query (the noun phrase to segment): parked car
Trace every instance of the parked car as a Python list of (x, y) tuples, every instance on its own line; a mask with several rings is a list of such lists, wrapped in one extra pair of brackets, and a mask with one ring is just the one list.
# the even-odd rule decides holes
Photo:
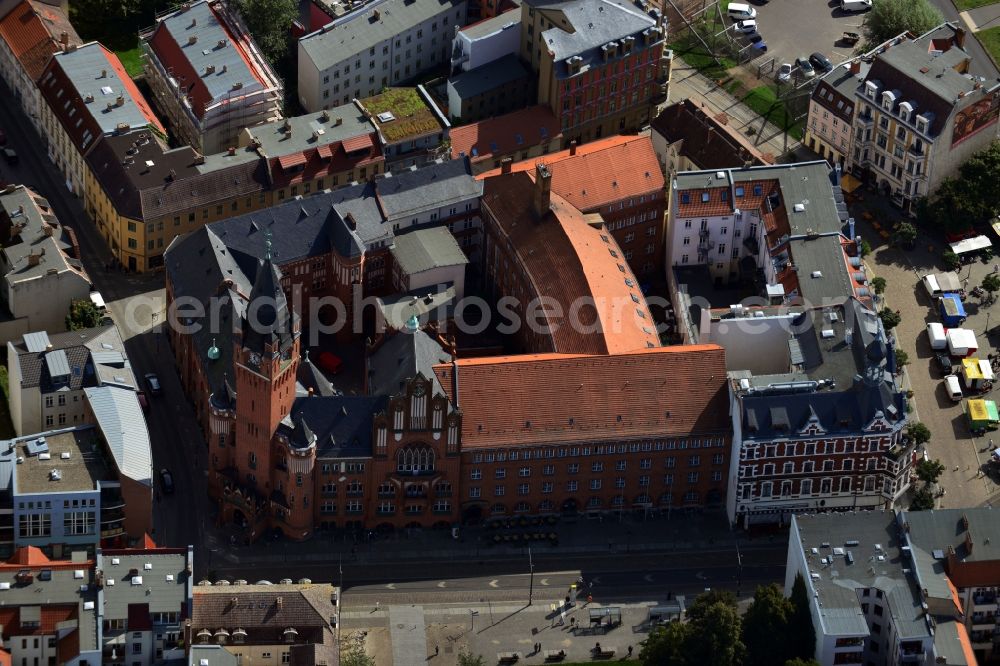
[(734, 24), (736, 29), (746, 34), (753, 33), (757, 31), (757, 24), (756, 20), (752, 19), (740, 21)]
[(4, 158), (7, 163), (12, 166), (17, 164), (19, 160), (18, 156), (15, 150), (10, 148), (3, 148), (3, 154)]
[(149, 402), (145, 392), (140, 390), (141, 391), (137, 391), (137, 398), (139, 403), (141, 407), (144, 412), (149, 412)]
[(942, 373), (945, 376), (949, 375), (953, 373), (953, 365), (951, 356), (946, 352), (935, 355), (935, 362), (938, 368)]
[(782, 63), (779, 68), (776, 77), (779, 82), (786, 82), (790, 81), (792, 73), (793, 68), (790, 63)]
[(147, 373), (145, 376), (145, 381), (150, 394), (153, 396), (158, 396), (162, 394), (162, 388), (159, 379), (155, 373)]
[(747, 35), (746, 36), (749, 42), (752, 47), (763, 52), (767, 52), (767, 47), (766, 43), (763, 38), (760, 34), (755, 32)]
[(833, 70), (833, 64), (826, 56), (818, 52), (814, 52), (809, 56), (809, 61), (814, 67), (817, 70), (825, 73)]
[(174, 494), (174, 484), (171, 472), (166, 468), (164, 468), (159, 471), (162, 489), (165, 494)]
[(816, 73), (814, 68), (807, 57), (800, 57), (796, 59), (795, 64), (799, 68), (802, 78), (810, 78), (814, 77)]

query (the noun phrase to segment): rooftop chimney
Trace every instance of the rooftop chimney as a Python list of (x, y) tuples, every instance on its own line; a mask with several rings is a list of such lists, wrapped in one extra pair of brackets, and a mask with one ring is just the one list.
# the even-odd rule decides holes
[(501, 160), (501, 174), (507, 174), (511, 173), (512, 165), (512, 158), (506, 157)]
[(41, 255), (30, 252), (27, 257), (28, 265), (31, 267), (38, 266), (40, 262)]
[(124, 105), (125, 100), (123, 95), (118, 95), (117, 99), (116, 100), (116, 106), (120, 106), (119, 107)]
[(856, 59), (851, 61), (850, 66), (850, 74), (855, 75), (860, 74), (861, 68), (861, 63), (860, 59)]
[(577, 145), (577, 141), (573, 139), (570, 143), (569, 148), (569, 152), (570, 156), (574, 156), (576, 155)]
[(964, 46), (967, 32), (964, 28), (958, 27), (955, 32), (954, 41), (957, 46), (964, 49)]
[(536, 174), (532, 210), (536, 218), (540, 219), (550, 210), (551, 180), (551, 172), (543, 162), (536, 165)]
[(188, 45), (192, 45), (196, 44), (198, 39), (197, 35), (190, 35), (188, 41)]
[(69, 39), (68, 32), (64, 31), (60, 33), (59, 41), (61, 45), (62, 44), (64, 48), (68, 45)]

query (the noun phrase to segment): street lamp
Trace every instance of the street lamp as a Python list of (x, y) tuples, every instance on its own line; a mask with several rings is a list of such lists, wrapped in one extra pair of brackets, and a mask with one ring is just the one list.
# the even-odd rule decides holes
[(529, 582), (529, 593), (528, 606), (532, 606), (533, 592), (533, 583), (534, 569), (531, 549), (529, 546), (528, 550), (529, 560), (529, 569), (530, 573)]
[(741, 594), (742, 572), (742, 556), (739, 547), (738, 537), (736, 540), (736, 548), (738, 564), (738, 568), (737, 591), (736, 595), (738, 598)]

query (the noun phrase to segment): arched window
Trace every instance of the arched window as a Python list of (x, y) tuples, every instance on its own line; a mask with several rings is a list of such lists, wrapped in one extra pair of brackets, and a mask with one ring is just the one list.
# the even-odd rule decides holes
[(433, 450), (427, 447), (421, 447), (417, 448), (409, 448), (401, 449), (397, 454), (397, 471), (405, 473), (417, 473), (434, 471), (435, 467), (435, 455)]

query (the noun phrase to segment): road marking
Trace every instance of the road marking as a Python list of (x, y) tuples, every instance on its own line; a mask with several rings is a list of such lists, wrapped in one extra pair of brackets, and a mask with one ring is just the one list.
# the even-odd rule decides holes
[(395, 590), (396, 588), (394, 583), (390, 583), (385, 586), (386, 588), (391, 590)]
[(591, 582), (592, 584), (596, 584), (600, 583), (600, 577), (596, 576), (592, 578)]
[(653, 581), (653, 575), (647, 573), (644, 577), (644, 581), (648, 583), (652, 583)]
[(540, 582), (541, 585), (544, 586), (548, 586), (549, 584), (548, 579), (546, 578), (542, 578)]
[(695, 577), (699, 580), (707, 580), (707, 576), (702, 572), (698, 571), (695, 575)]
[(437, 587), (439, 588), (443, 588), (446, 587), (446, 581), (441, 581), (437, 583)]
[(499, 583), (498, 579), (494, 579), (490, 581), (489, 586), (495, 588), (497, 588)]

